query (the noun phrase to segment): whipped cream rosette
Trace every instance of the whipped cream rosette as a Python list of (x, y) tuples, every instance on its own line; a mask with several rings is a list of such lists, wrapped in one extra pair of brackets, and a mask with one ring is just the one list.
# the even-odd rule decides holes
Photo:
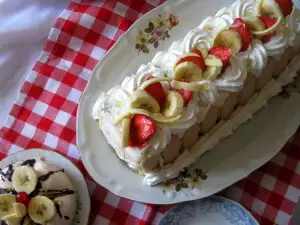
[[(145, 175), (144, 181), (145, 185), (154, 185), (158, 183), (177, 176), (179, 171), (193, 162), (205, 152), (192, 148), (198, 142), (207, 150), (213, 146), (223, 138), (231, 134), (238, 126), (240, 122), (233, 122), (237, 114), (240, 121), (244, 114), (248, 120), (249, 113), (246, 109), (252, 108), (246, 104), (252, 103), (253, 107), (252, 113), (259, 109), (265, 101), (280, 90), (280, 84), (271, 79), (274, 73), (275, 61), (282, 57), (287, 52), (288, 46), (297, 43), (296, 35), (299, 31), (296, 12), (292, 5), (282, 0), (273, 0), (251, 1), (239, 0), (229, 7), (222, 8), (214, 17), (207, 17), (200, 25), (190, 32), (181, 40), (174, 42), (168, 50), (158, 52), (150, 63), (140, 66), (136, 74), (126, 77), (122, 84), (101, 95), (95, 104), (93, 110), (93, 118), (99, 122), (100, 127), (108, 142), (114, 149), (119, 158), (126, 162), (129, 167)], [(256, 101), (256, 91), (261, 92), (260, 97)], [(214, 139), (214, 132), (222, 129), (218, 133)]]
[(44, 159), (30, 159), (29, 160), (23, 161), (8, 165), (5, 169), (0, 170), (0, 187), (1, 191), (0, 198), (0, 221), (5, 225), (23, 225), (40, 224), (51, 225), (72, 224), (76, 214), (77, 202), (75, 189), (67, 176), (63, 171), (63, 170), (52, 164), (47, 163)]

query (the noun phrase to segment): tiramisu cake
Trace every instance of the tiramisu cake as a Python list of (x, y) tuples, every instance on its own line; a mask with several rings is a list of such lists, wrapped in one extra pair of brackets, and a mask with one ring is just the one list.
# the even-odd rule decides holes
[(193, 163), (205, 152), (211, 149), (243, 123), (252, 117), (253, 113), (265, 105), (267, 100), (281, 91), (282, 87), (293, 80), (292, 72), (297, 69), (294, 63), (300, 48), (300, 12), (294, 8), (291, 0), (239, 0), (229, 7), (222, 8), (214, 17), (208, 17), (197, 27), (186, 35), (184, 39), (174, 42), (168, 50), (157, 53), (151, 62), (140, 66), (136, 74), (126, 77), (122, 84), (101, 95), (95, 104), (93, 110), (93, 118), (99, 122), (100, 127), (108, 142), (114, 149), (118, 157), (126, 162), (129, 167), (145, 175), (143, 184), (154, 185), (177, 176), (182, 169)]
[(64, 172), (64, 170), (42, 159), (30, 159), (28, 160), (9, 165), (4, 169), (0, 171), (0, 225), (36, 225), (40, 224), (47, 225), (68, 225), (72, 224), (76, 214), (77, 202), (76, 191), (68, 177)]

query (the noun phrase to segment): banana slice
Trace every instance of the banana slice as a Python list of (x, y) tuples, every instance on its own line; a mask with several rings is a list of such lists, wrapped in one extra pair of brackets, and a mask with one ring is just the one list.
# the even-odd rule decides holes
[(16, 203), (18, 202), (14, 203), (13, 202), (13, 206), (15, 213), (17, 217), (22, 218), (27, 214), (27, 209), (25, 205), (21, 203)]
[(179, 80), (184, 80), (188, 82), (194, 81), (198, 81), (202, 79), (202, 69), (193, 63), (189, 62), (184, 62), (176, 66), (174, 73), (174, 79)]
[(0, 219), (4, 218), (3, 217), (14, 213), (14, 210), (13, 203), (17, 202), (16, 201), (16, 196), (11, 194), (1, 194), (0, 197)]
[(159, 112), (160, 111), (160, 107), (158, 102), (148, 93), (145, 91), (139, 90), (135, 90), (137, 91), (134, 91), (130, 99), (130, 104), (131, 108), (137, 108), (144, 109), (150, 112), (155, 113)]
[(174, 67), (174, 79), (177, 80), (183, 80), (187, 82), (196, 81), (198, 81), (202, 79), (202, 72), (203, 74), (202, 68), (206, 66), (203, 60), (203, 66), (202, 63), (203, 58), (201, 58), (198, 54), (190, 52), (192, 53), (187, 53), (182, 56), (177, 62)]
[(117, 124), (121, 123), (125, 118), (129, 118), (133, 115), (138, 114), (144, 115), (150, 117), (150, 113), (147, 110), (143, 109), (130, 109), (130, 110), (116, 117), (114, 123)]
[(284, 18), (284, 15), (279, 5), (279, 4), (275, 3), (277, 2), (273, 0), (262, 0), (259, 2), (258, 9), (258, 13), (261, 15), (266, 15), (271, 18), (277, 18), (281, 17)]
[(242, 46), (242, 41), (240, 36), (238, 32), (232, 30), (224, 29), (225, 30), (221, 30), (215, 37), (213, 41), (213, 44), (214, 46), (227, 47), (232, 49), (233, 54), (239, 52)]
[(2, 218), (6, 223), (8, 225), (19, 225), (21, 221), (21, 218), (20, 218), (14, 213), (11, 214), (6, 216)]
[(250, 16), (243, 18), (243, 19), (247, 27), (248, 28), (252, 31), (263, 31), (265, 28), (265, 26), (263, 22), (256, 16)]
[(206, 66), (209, 66), (222, 67), (223, 65), (222, 61), (217, 57), (213, 55), (208, 55), (206, 59), (205, 58), (205, 62)]
[(208, 55), (207, 59), (205, 60), (207, 64), (206, 70), (204, 71), (203, 76), (205, 79), (212, 80), (216, 79), (219, 74), (221, 73), (223, 66), (223, 64), (221, 60), (217, 57), (213, 55)]
[(155, 121), (161, 123), (167, 124), (174, 123), (181, 119), (182, 115), (181, 114), (174, 117), (167, 117), (160, 113), (155, 113), (151, 115), (151, 118)]
[(29, 204), (28, 211), (30, 218), (36, 223), (40, 224), (44, 224), (45, 222), (50, 220), (55, 216), (56, 212), (55, 206), (53, 202), (48, 198), (44, 196), (37, 196), (33, 198), (32, 198)]
[(152, 84), (165, 81), (170, 81), (173, 79), (169, 77), (165, 77), (163, 78), (153, 78), (144, 82), (143, 82), (139, 88), (141, 90), (143, 90)]
[(166, 117), (174, 117), (180, 115), (180, 114), (182, 111), (184, 106), (184, 102), (182, 97), (178, 92), (174, 91), (169, 91), (167, 94), (165, 105), (163, 109), (162, 110), (162, 114)]
[(129, 138), (130, 127), (131, 119), (129, 118), (125, 118), (124, 120), (123, 118), (122, 125), (122, 148), (124, 148), (128, 146), (128, 142)]
[(263, 36), (267, 34), (275, 32), (282, 23), (284, 19), (284, 17), (278, 17), (278, 18), (275, 24), (267, 29), (260, 31), (252, 31), (252, 34), (256, 36)]
[(184, 82), (173, 80), (172, 80), (170, 84), (172, 85), (170, 86), (176, 89), (183, 89), (189, 91), (198, 91), (198, 92), (203, 90), (207, 90), (207, 88), (208, 88), (206, 84), (190, 83)]
[(12, 178), (12, 182), (14, 189), (18, 192), (25, 192), (28, 194), (30, 194), (35, 188), (38, 180), (35, 172), (32, 167), (26, 166), (19, 166), (21, 167), (17, 167), (14, 172)]
[(214, 66), (208, 66), (204, 72), (203, 77), (208, 80), (215, 80), (217, 77), (222, 71), (222, 67)]
[(204, 59), (205, 58), (208, 56), (208, 49), (199, 45), (199, 46), (196, 47), (196, 49), (200, 50)]

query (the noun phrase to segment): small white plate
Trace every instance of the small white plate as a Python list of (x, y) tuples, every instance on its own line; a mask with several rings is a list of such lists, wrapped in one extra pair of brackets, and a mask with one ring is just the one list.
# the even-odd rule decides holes
[(175, 206), (168, 211), (159, 223), (159, 225), (214, 225), (218, 224), (227, 225), (259, 225), (252, 215), (242, 206), (236, 202), (229, 199), (218, 196), (211, 196), (203, 199), (191, 202), (186, 202)]
[(64, 169), (64, 171), (68, 176), (75, 187), (77, 191), (78, 199), (77, 209), (78, 213), (77, 213), (73, 223), (75, 225), (86, 225), (88, 224), (90, 209), (90, 198), (87, 186), (84, 178), (82, 174), (78, 168), (69, 160), (64, 157), (60, 154), (55, 152), (39, 149), (30, 149), (13, 154), (8, 156), (0, 161), (0, 168), (3, 169), (9, 164), (15, 163), (19, 161), (23, 161), (28, 159), (44, 157), (48, 162), (55, 164), (59, 167)]

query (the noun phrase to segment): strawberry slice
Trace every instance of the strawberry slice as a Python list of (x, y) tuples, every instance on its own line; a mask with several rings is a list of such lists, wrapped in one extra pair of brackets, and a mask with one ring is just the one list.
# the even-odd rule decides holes
[(209, 50), (209, 54), (211, 54), (218, 57), (219, 58), (220, 58), (223, 64), (223, 68), (226, 68), (227, 65), (228, 67), (229, 61), (232, 55), (232, 51), (231, 48), (223, 47), (213, 47)]
[(233, 26), (228, 29), (238, 32), (242, 40), (242, 46), (241, 51), (244, 51), (248, 49), (252, 42), (251, 34), (243, 20), (244, 19), (238, 18), (234, 20), (233, 24), (237, 25), (235, 26)]
[(184, 101), (184, 106), (188, 105), (188, 104), (192, 98), (193, 94), (193, 93), (192, 91), (188, 91), (183, 89), (176, 89), (176, 90), (182, 97)]
[(137, 115), (134, 115), (131, 121), (130, 129), (129, 142), (129, 146), (132, 147), (137, 147), (141, 148), (145, 147), (148, 143), (151, 137), (154, 133), (156, 129), (156, 127), (153, 121), (148, 117), (144, 115), (139, 114), (135, 114)]
[(201, 51), (198, 49), (193, 49), (192, 52), (193, 53), (197, 54), (200, 58), (199, 60), (200, 64), (200, 69), (201, 67), (202, 71), (204, 71), (206, 67), (204, 58)]
[(181, 58), (176, 64), (176, 66), (184, 62), (191, 62), (198, 66), (198, 67), (202, 69), (202, 71), (204, 71), (206, 67), (205, 64), (205, 62), (201, 54), (201, 57), (195, 56), (186, 56)]
[[(264, 24), (266, 28), (266, 29), (272, 26), (276, 23), (276, 20), (266, 16), (258, 16), (258, 17)], [(272, 32), (274, 33), (270, 33), (266, 35), (264, 35), (261, 39), (263, 43), (264, 43), (268, 42), (271, 38), (271, 37), (276, 35), (276, 32)]]
[[(154, 83), (145, 88), (145, 92), (146, 90), (152, 97), (156, 99), (156, 100), (162, 108), (163, 107), (165, 102), (166, 96), (165, 90), (160, 82), (156, 82), (158, 83)], [(149, 80), (153, 78), (154, 77), (150, 76), (146, 79)]]
[(292, 0), (275, 0), (276, 2), (280, 7), (284, 15), (286, 16), (290, 14), (291, 14), (291, 13), (293, 9), (293, 5)]

